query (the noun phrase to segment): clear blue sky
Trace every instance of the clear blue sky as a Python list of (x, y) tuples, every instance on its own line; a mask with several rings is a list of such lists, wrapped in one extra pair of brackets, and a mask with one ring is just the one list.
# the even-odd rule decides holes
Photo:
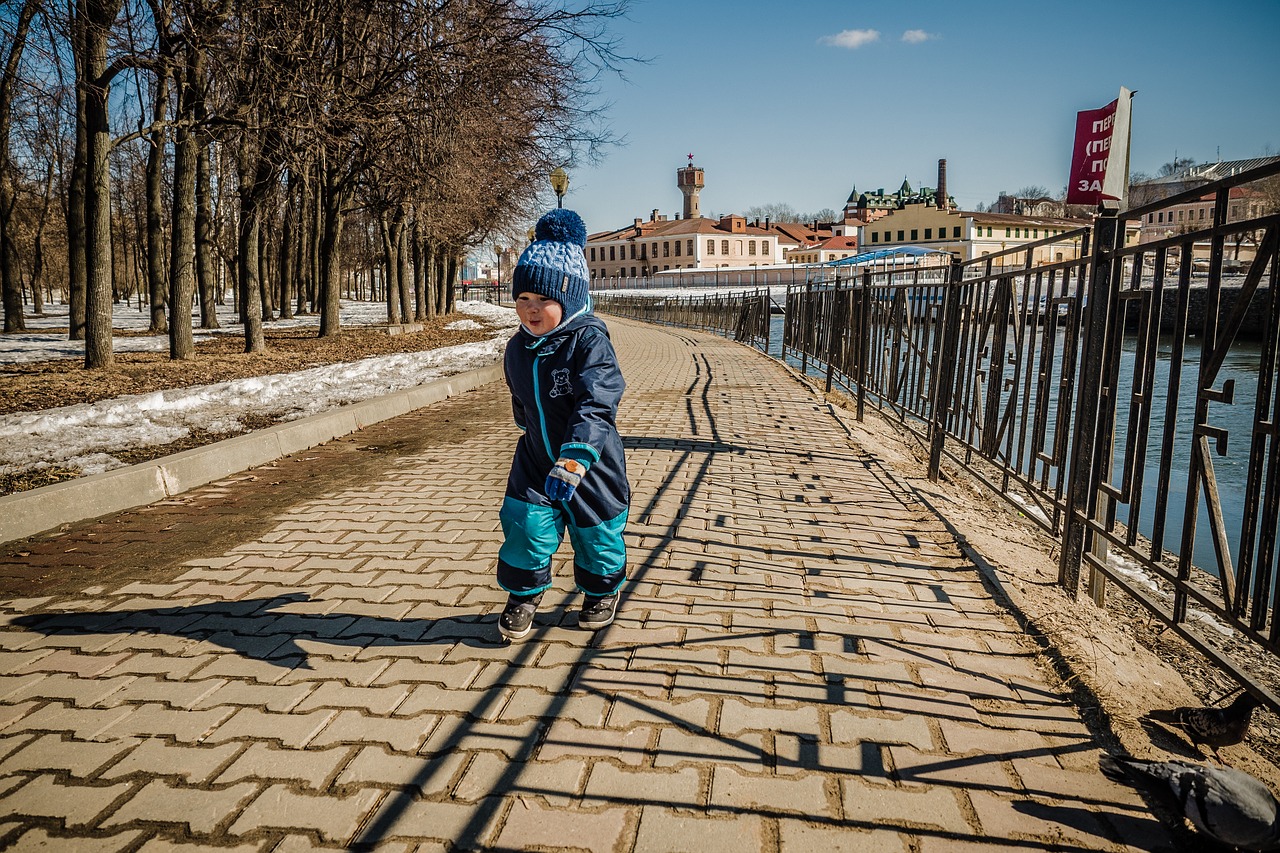
[(1055, 2), (974, 0), (806, 0), (633, 0), (628, 19), (614, 22), (625, 52), (650, 58), (649, 63), (628, 66), (626, 81), (611, 76), (602, 82), (610, 126), (626, 143), (607, 151), (601, 164), (574, 166), (565, 205), (582, 213), (590, 232), (624, 226), (655, 209), (672, 216), (683, 208), (674, 175), (690, 152), (706, 171), (702, 215), (741, 212), (757, 204), (788, 203), (800, 213), (841, 208), (851, 189), (897, 188), (905, 176), (913, 185), (935, 186), (938, 158), (948, 161), (948, 189), (963, 209), (994, 201), (998, 193), (1038, 184), (1058, 194), (1067, 181), (1076, 111), (1104, 106), (1124, 85), (1133, 90), (1132, 170), (1153, 173), (1176, 155), (1206, 162), (1280, 154), (1280, 0), (1221, 0), (1217, 3), (1140, 0)]

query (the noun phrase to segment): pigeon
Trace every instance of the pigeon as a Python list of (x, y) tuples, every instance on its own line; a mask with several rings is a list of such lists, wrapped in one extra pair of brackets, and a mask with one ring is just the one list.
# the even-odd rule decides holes
[(1253, 712), (1261, 703), (1250, 693), (1242, 692), (1228, 707), (1222, 708), (1212, 706), (1202, 707), (1180, 707), (1168, 710), (1154, 710), (1145, 715), (1147, 719), (1167, 724), (1184, 732), (1195, 745), (1206, 744), (1216, 753), (1218, 748), (1239, 743), (1243, 740), (1250, 723)]
[(1251, 851), (1273, 850), (1280, 846), (1280, 803), (1265, 784), (1240, 770), (1213, 765), (1202, 765), (1179, 761), (1144, 761), (1125, 756), (1115, 757), (1103, 754), (1099, 761), (1101, 771), (1110, 779), (1150, 788), (1164, 794), (1172, 794), (1184, 814), (1199, 831), (1222, 843)]

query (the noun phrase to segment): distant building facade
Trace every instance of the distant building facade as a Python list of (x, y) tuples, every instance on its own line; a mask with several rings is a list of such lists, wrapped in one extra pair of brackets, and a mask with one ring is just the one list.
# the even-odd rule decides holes
[(791, 250), (820, 243), (831, 235), (831, 229), (812, 224), (750, 221), (740, 215), (725, 215), (716, 220), (700, 216), (698, 196), (705, 184), (705, 171), (691, 164), (677, 171), (677, 184), (684, 196), (683, 215), (672, 219), (654, 209), (648, 219), (636, 218), (629, 227), (589, 234), (586, 250), (587, 262), (592, 280), (642, 278), (665, 270), (766, 267), (788, 263), (787, 254)]

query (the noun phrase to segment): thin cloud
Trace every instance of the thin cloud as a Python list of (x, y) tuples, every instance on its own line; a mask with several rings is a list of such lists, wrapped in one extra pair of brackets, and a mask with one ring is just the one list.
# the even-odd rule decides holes
[(854, 29), (843, 31), (834, 35), (824, 36), (818, 40), (823, 44), (853, 50), (876, 41), (880, 38), (880, 32), (873, 29)]
[(937, 36), (926, 31), (918, 29), (912, 29), (904, 32), (901, 38), (902, 41), (911, 44), (918, 44), (930, 40), (936, 39)]

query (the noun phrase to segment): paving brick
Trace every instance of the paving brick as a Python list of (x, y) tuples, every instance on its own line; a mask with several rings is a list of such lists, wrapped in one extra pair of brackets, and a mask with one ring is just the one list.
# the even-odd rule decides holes
[(725, 809), (750, 812), (792, 812), (818, 817), (835, 817), (838, 813), (836, 807), (839, 801), (834, 780), (831, 785), (829, 798), (823, 777), (815, 775), (794, 778), (774, 776), (766, 771), (758, 773), (743, 773), (738, 768), (721, 766), (714, 769), (710, 803), (712, 809)]
[(516, 721), (534, 717), (572, 720), (585, 727), (600, 727), (609, 714), (610, 701), (607, 697), (579, 694), (557, 696), (532, 688), (522, 687), (513, 690), (507, 702), (503, 706), (497, 718), (503, 721)]
[(1049, 842), (1057, 846), (1076, 845), (1086, 849), (1102, 847), (1110, 843), (1109, 832), (1093, 812), (1070, 806), (1071, 821), (1064, 820), (1064, 808), (1059, 805), (1022, 797), (1011, 797), (980, 790), (970, 792), (969, 797), (982, 828), (982, 834), (988, 838), (1007, 839), (1011, 842), (1032, 839)]
[(253, 743), (215, 779), (217, 784), (228, 784), (244, 781), (262, 782), (267, 781), (289, 781), (301, 786), (319, 790), (325, 788), (330, 778), (347, 759), (351, 752), (350, 748), (312, 749), (280, 749), (264, 743)]
[[(795, 819), (780, 819), (778, 824), (779, 849), (794, 851), (822, 851), (826, 853), (909, 853), (913, 850), (907, 837), (895, 831), (885, 829), (817, 826)], [(953, 839), (947, 839), (947, 843), (954, 843)], [(948, 849), (962, 850), (957, 847)]]
[(13, 669), (6, 668), (4, 656), (0, 656), (0, 672), (10, 672), (16, 674), (31, 672), (65, 673), (87, 679), (102, 675), (128, 657), (127, 651), (113, 654), (82, 654), (72, 650), (56, 650), (45, 655), (35, 651), (21, 654), (30, 659), (25, 664)]
[(904, 829), (940, 829), (950, 833), (969, 834), (972, 830), (965, 817), (958, 798), (959, 791), (944, 787), (921, 788), (917, 787), (901, 788), (868, 784), (855, 777), (847, 777), (841, 780), (845, 819), (866, 825), (895, 826)]
[(367, 716), (356, 711), (344, 710), (335, 713), (324, 729), (316, 733), (310, 743), (314, 748), (335, 745), (359, 745), (382, 744), (398, 752), (415, 752), (423, 745), (430, 733), (438, 728), (439, 716), (425, 715), (395, 719)]
[(710, 817), (678, 811), (655, 805), (646, 805), (642, 810), (634, 850), (638, 853), (654, 853), (676, 851), (733, 851), (741, 853), (776, 849), (765, 836), (764, 822), (759, 816), (751, 814), (735, 814)]
[(29, 771), (44, 772), (63, 769), (73, 777), (82, 779), (94, 776), (97, 771), (137, 745), (137, 740), (114, 740), (105, 742), (79, 741), (67, 739), (60, 735), (49, 734), (36, 738), (0, 763), (0, 775)]
[(229, 820), (258, 789), (255, 785), (247, 783), (215, 790), (178, 787), (166, 781), (157, 780), (149, 783), (139, 790), (115, 812), (103, 821), (103, 827), (126, 825), (137, 821), (184, 826), (194, 833), (209, 834)]
[(102, 730), (102, 734), (114, 737), (168, 735), (183, 743), (194, 743), (203, 740), (205, 736), (230, 717), (232, 713), (229, 709), (213, 709), (205, 711), (178, 710), (167, 708), (157, 704), (145, 704), (138, 706), (129, 706), (129, 713)]
[(724, 736), (710, 735), (701, 736), (678, 729), (664, 728), (660, 732), (654, 763), (656, 767), (670, 767), (709, 762), (717, 764), (733, 764), (749, 770), (757, 770), (763, 767), (767, 759), (762, 734), (746, 733), (730, 738)]
[(97, 709), (69, 707), (58, 702), (48, 702), (37, 707), (37, 702), (31, 701), (11, 706), (0, 707), (0, 728), (9, 733), (21, 731), (32, 732), (70, 732), (79, 740), (92, 740), (105, 730), (122, 720), (133, 712), (132, 708)]
[[(134, 849), (139, 839), (145, 835), (145, 830), (128, 830), (105, 836), (96, 833), (91, 837), (70, 837), (53, 833), (41, 826), (25, 832), (11, 843), (5, 845), (5, 849), (11, 853), (29, 853), (54, 850), (64, 853), (115, 853), (121, 851)], [(144, 845), (143, 849), (149, 849)]]
[(607, 758), (627, 765), (638, 766), (644, 763), (654, 730), (647, 726), (638, 726), (624, 730), (585, 728), (568, 721), (558, 720), (552, 723), (538, 752), (538, 760), (543, 761), (554, 761), (566, 756), (585, 758)]
[(511, 760), (526, 760), (538, 742), (546, 724), (537, 720), (528, 720), (512, 723), (499, 723), (459, 719), (455, 717), (448, 717), (431, 734), (422, 751), (437, 753), (457, 749), (471, 751), (497, 751)]
[(621, 846), (625, 834), (635, 821), (629, 809), (615, 808), (599, 812), (590, 812), (579, 809), (552, 808), (520, 798), (513, 806), (496, 841), (497, 847), (503, 849), (529, 849), (539, 847), (563, 847), (568, 839), (575, 848), (601, 853), (610, 853)]
[(411, 787), (426, 797), (438, 796), (451, 789), (457, 775), (467, 760), (467, 754), (458, 752), (447, 753), (435, 758), (419, 755), (403, 755), (389, 752), (382, 746), (363, 747), (342, 770), (335, 781), (336, 785), (360, 788), (379, 787), (401, 790)]
[[(477, 815), (475, 807), (460, 803), (417, 800), (401, 801), (397, 800), (394, 819), (385, 833), (380, 839), (380, 844), (401, 839), (449, 841), (453, 850), (461, 838), (465, 849), (485, 849), (486, 845), (479, 843), (468, 843), (462, 837), (465, 831), (468, 838), (485, 838), (493, 822), (493, 817), (485, 819), (483, 815)], [(370, 822), (377, 822), (381, 814), (381, 810)], [(473, 826), (478, 817), (481, 824), (478, 828)]]
[(247, 806), (229, 830), (234, 835), (246, 834), (260, 829), (307, 830), (317, 833), (322, 841), (339, 842), (350, 838), (368, 815), (382, 795), (381, 791), (363, 791), (347, 797), (321, 796), (297, 793), (282, 785), (272, 785)]
[(240, 744), (228, 744), (220, 746), (189, 746), (172, 743), (162, 738), (144, 738), (116, 763), (102, 772), (101, 778), (110, 780), (130, 776), (169, 776), (181, 778), (187, 784), (198, 785), (210, 781), (218, 769), (230, 762), (240, 749)]
[(410, 692), (408, 686), (400, 685), (385, 687), (352, 687), (332, 682), (322, 682), (300, 702), (296, 709), (299, 713), (319, 708), (358, 709), (373, 715), (386, 715), (392, 713), (403, 702)]
[(747, 704), (733, 699), (726, 699), (722, 704), (717, 731), (725, 735), (735, 735), (748, 730), (754, 731), (804, 733), (818, 734), (821, 724), (818, 708), (811, 706), (795, 708), (782, 708)]
[(583, 797), (583, 805), (587, 807), (606, 805), (611, 802), (664, 805), (679, 809), (702, 809), (706, 804), (707, 771), (696, 767), (685, 767), (675, 770), (620, 769), (608, 763), (597, 761), (592, 765)]
[(833, 743), (842, 744), (864, 742), (908, 744), (926, 752), (934, 750), (934, 740), (927, 719), (919, 716), (899, 717), (873, 716), (865, 711), (838, 709), (830, 712), (830, 723)]
[(253, 708), (243, 708), (236, 711), (204, 739), (211, 744), (237, 740), (279, 741), (284, 747), (301, 748), (311, 742), (322, 729), (336, 716), (337, 712), (330, 710), (319, 710), (304, 714), (285, 714), (268, 712)]
[(258, 708), (277, 713), (286, 713), (294, 710), (316, 687), (310, 683), (290, 685), (268, 685), (247, 681), (218, 681), (219, 686), (205, 695), (193, 705), (194, 710), (243, 706)]
[(0, 805), (0, 814), (9, 817), (44, 817), (62, 820), (67, 828), (74, 828), (94, 824), (98, 818), (118, 800), (128, 794), (132, 786), (126, 783), (103, 786), (99, 785), (67, 784), (56, 781), (52, 775), (41, 774), (17, 790), (8, 792)]

